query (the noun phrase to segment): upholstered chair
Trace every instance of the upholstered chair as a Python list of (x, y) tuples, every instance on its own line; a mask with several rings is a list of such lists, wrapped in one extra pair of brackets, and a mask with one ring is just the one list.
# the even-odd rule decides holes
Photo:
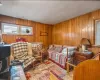
[(11, 60), (18, 60), (23, 61), (24, 67), (25, 68), (26, 68), (35, 61), (35, 59), (32, 55), (32, 48), (31, 43), (25, 42), (18, 42), (10, 44), (12, 45), (11, 49), (12, 51), (11, 56)]
[(37, 46), (33, 46), (32, 53), (33, 51), (33, 58), (34, 56), (37, 62), (39, 60), (41, 63), (42, 61), (42, 51), (41, 53), (42, 49), (41, 45), (35, 45)]

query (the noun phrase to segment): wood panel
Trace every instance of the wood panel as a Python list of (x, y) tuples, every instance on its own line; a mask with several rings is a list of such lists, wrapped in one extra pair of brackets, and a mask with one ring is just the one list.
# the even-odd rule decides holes
[[(44, 25), (40, 23), (36, 23), (36, 41), (39, 42), (43, 42), (44, 46), (47, 46), (52, 43), (51, 42), (52, 38), (51, 40), (52, 34), (51, 36), (52, 31), (52, 27), (53, 26), (49, 25), (44, 24)], [(40, 36), (40, 32), (45, 32), (49, 35), (44, 36)]]
[(98, 60), (87, 60), (83, 62), (76, 66), (76, 67), (74, 71), (73, 80), (100, 80), (100, 61)]
[(99, 19), (100, 19), (100, 9), (98, 10), (93, 12), (87, 13), (89, 14), (82, 15), (72, 19), (59, 23), (53, 26), (52, 35), (53, 35), (52, 38), (52, 43), (55, 44), (63, 44), (68, 45), (77, 46), (80, 44), (80, 40), (83, 38), (86, 38), (90, 40), (93, 45), (94, 45), (95, 37), (94, 33), (95, 31), (94, 24), (94, 20)]
[[(1, 15), (0, 16), (0, 23), (5, 22), (5, 23), (9, 23), (21, 25), (33, 27), (33, 35), (5, 35), (7, 34), (3, 35), (3, 40), (7, 43), (11, 43), (15, 42), (18, 37), (23, 37), (24, 38), (29, 42), (40, 42), (40, 41), (44, 43), (44, 45), (49, 45), (51, 42), (49, 38), (51, 38), (51, 34), (50, 36), (51, 32), (51, 26), (53, 25), (49, 25), (36, 22), (28, 20), (21, 19), (7, 16)], [(43, 31), (48, 32), (49, 36), (47, 37), (43, 36), (42, 38), (39, 33), (41, 32), (39, 31)]]
[(91, 48), (89, 48), (87, 49), (95, 54), (99, 53), (100, 51), (100, 47), (95, 46), (94, 48), (94, 46)]

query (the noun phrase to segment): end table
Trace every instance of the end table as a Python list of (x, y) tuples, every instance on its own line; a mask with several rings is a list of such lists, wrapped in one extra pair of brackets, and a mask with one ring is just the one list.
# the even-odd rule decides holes
[(76, 65), (68, 61), (66, 62), (67, 66), (67, 72), (68, 74), (70, 70), (70, 66), (72, 66), (75, 70)]

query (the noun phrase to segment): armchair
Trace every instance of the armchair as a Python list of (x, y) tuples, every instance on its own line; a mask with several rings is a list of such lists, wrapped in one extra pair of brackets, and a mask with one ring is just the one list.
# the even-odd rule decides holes
[(11, 55), (12, 59), (16, 60), (20, 60), (23, 61), (24, 67), (25, 68), (26, 68), (30, 65), (36, 60), (34, 59), (36, 58), (32, 57), (32, 46), (30, 44), (32, 43), (24, 42), (15, 42), (17, 43), (12, 43), (12, 54)]
[(36, 61), (38, 61), (42, 62), (42, 52), (41, 54), (42, 46), (39, 44), (33, 44), (32, 50), (33, 52), (33, 56), (35, 57)]

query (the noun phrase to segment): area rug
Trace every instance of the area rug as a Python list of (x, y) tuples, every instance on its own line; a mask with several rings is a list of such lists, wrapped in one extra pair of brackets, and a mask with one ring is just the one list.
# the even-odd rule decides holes
[(72, 75), (66, 73), (66, 70), (63, 69), (54, 63), (53, 62), (49, 62), (49, 64), (47, 64), (43, 63), (35, 67), (37, 68), (33, 69), (32, 69), (27, 72), (30, 72), (31, 76), (31, 79), (29, 80), (50, 80), (50, 72), (52, 72), (58, 79), (59, 80), (72, 80)]

